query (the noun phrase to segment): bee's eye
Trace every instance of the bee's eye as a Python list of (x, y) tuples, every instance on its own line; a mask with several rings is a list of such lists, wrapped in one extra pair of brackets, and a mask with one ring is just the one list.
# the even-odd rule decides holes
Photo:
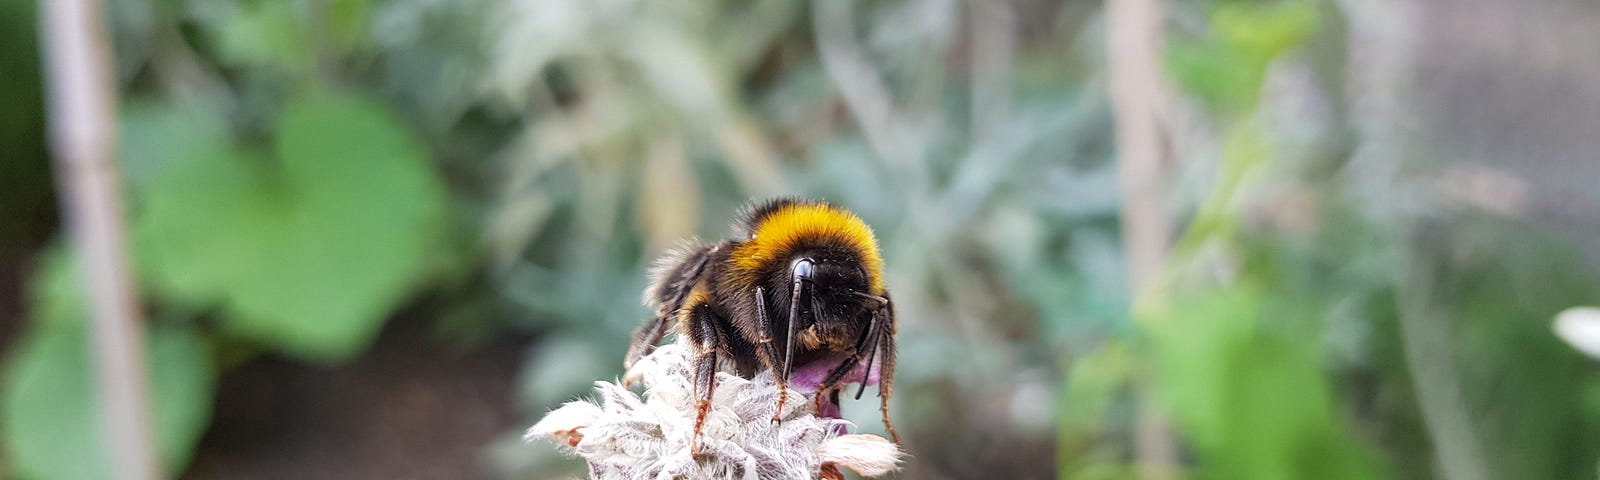
[(792, 267), (793, 276), (797, 278), (813, 278), (815, 271), (815, 267), (813, 261), (808, 258), (802, 258), (795, 261)]

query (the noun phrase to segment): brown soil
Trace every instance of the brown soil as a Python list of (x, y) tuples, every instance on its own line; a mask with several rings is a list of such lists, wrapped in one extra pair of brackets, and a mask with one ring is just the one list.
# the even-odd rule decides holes
[(463, 351), (444, 347), (419, 325), (391, 325), (368, 352), (349, 364), (335, 367), (316, 367), (277, 358), (259, 358), (221, 376), (213, 421), (183, 479), (198, 480), (305, 479), (456, 479), (485, 477), (484, 447), (522, 424), (514, 409), (514, 383), (528, 337), (503, 338)]

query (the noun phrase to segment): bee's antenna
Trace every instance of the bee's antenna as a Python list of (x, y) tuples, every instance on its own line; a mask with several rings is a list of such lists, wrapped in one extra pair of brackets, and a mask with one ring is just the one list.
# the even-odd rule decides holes
[(814, 267), (813, 262), (808, 258), (802, 258), (795, 261), (792, 267), (793, 281), (791, 299), (786, 329), (787, 333), (785, 343), (786, 354), (784, 358), (782, 374), (785, 379), (789, 377), (795, 345), (796, 328), (800, 299), (804, 282), (811, 279)]

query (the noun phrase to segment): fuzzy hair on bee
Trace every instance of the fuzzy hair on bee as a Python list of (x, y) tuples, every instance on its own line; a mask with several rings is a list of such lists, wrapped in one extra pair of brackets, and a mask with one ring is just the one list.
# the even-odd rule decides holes
[(788, 400), (790, 373), (800, 366), (828, 361), (828, 373), (814, 391), (817, 411), (836, 412), (840, 390), (850, 381), (862, 384), (854, 396), (859, 399), (867, 384), (877, 382), (883, 423), (894, 442), (900, 442), (889, 420), (888, 407), (892, 392), (897, 324), (893, 304), (885, 285), (883, 260), (873, 230), (853, 212), (821, 201), (781, 198), (745, 207), (733, 225), (733, 238), (712, 243), (686, 242), (662, 256), (650, 274), (650, 285), (643, 294), (654, 315), (635, 334), (623, 364), (626, 368), (651, 351), (669, 330), (692, 350), (697, 408), (693, 450), (698, 453), (698, 438), (715, 385), (715, 372), (726, 370), (747, 378), (768, 370), (779, 388), (778, 412)]

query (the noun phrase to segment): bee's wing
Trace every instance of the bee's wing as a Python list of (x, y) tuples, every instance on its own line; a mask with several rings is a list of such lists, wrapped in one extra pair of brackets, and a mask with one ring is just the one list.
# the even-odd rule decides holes
[(651, 286), (645, 290), (645, 303), (654, 307), (654, 315), (636, 331), (624, 362), (624, 368), (630, 368), (640, 358), (649, 353), (665, 334), (689, 294), (707, 272), (706, 266), (721, 244), (699, 245), (689, 242), (662, 255), (651, 272)]

